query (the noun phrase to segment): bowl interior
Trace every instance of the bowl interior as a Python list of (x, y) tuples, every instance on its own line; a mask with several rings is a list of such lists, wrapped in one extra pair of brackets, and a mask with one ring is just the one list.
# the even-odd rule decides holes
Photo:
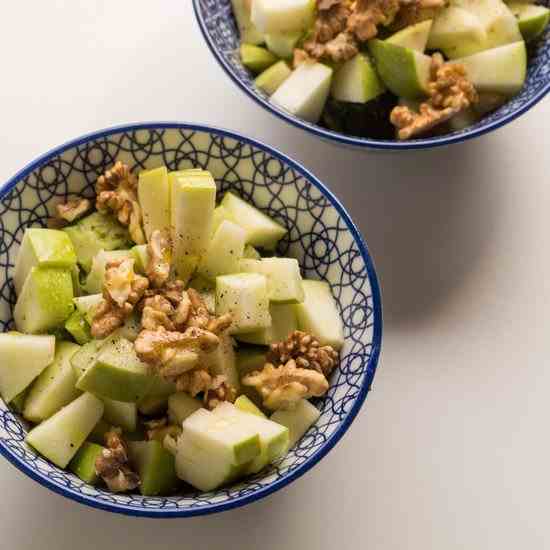
[(97, 177), (117, 160), (125, 161), (136, 171), (165, 164), (172, 170), (198, 166), (213, 172), (220, 192), (230, 189), (251, 201), (288, 228), (288, 236), (280, 245), (280, 252), (299, 259), (305, 277), (329, 280), (344, 320), (346, 341), (339, 370), (334, 373), (328, 395), (317, 403), (322, 412), (320, 420), (288, 455), (268, 470), (233, 486), (211, 493), (193, 493), (163, 498), (147, 498), (136, 495), (116, 495), (85, 484), (73, 475), (57, 468), (39, 456), (24, 443), (26, 425), (0, 400), (0, 451), (21, 470), (50, 488), (92, 506), (135, 515), (164, 516), (182, 516), (213, 512), (246, 503), (276, 490), (304, 472), (319, 460), (341, 437), (359, 410), (374, 377), (381, 341), (381, 308), (377, 280), (366, 247), (355, 227), (339, 203), (314, 177), (292, 161), (263, 145), (227, 132), (186, 125), (154, 124), (107, 130), (67, 144), (37, 160), (10, 181), (0, 192), (0, 331), (13, 329), (12, 310), (16, 296), (10, 276), (24, 231), (28, 226), (44, 226), (55, 205), (69, 194), (93, 195), (93, 186)]
[[(527, 79), (522, 91), (499, 109), (472, 126), (465, 129), (441, 136), (404, 141), (382, 140), (350, 136), (329, 130), (318, 125), (306, 122), (271, 104), (267, 95), (255, 87), (251, 73), (242, 65), (238, 52), (240, 40), (231, 5), (231, 0), (193, 0), (196, 15), (201, 29), (208, 45), (216, 58), (226, 72), (239, 87), (260, 105), (281, 118), (322, 138), (353, 146), (387, 149), (414, 149), (445, 145), (481, 135), (499, 127), (519, 116), (543, 98), (550, 89), (550, 51), (548, 47), (550, 40), (550, 25), (542, 36), (529, 50), (529, 62)], [(536, 2), (543, 5), (550, 5), (550, 0), (544, 0)]]

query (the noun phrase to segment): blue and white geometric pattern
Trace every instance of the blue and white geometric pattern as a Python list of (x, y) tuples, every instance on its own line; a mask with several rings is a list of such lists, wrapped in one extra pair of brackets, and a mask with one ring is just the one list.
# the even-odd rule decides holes
[(128, 163), (135, 172), (164, 164), (173, 170), (199, 166), (212, 172), (221, 192), (231, 188), (288, 228), (288, 235), (280, 245), (280, 252), (298, 258), (305, 276), (329, 281), (340, 308), (345, 327), (345, 345), (339, 370), (334, 374), (328, 395), (317, 403), (322, 412), (318, 422), (289, 454), (268, 470), (233, 486), (211, 493), (190, 492), (180, 496), (149, 498), (136, 495), (118, 495), (87, 485), (71, 474), (57, 468), (37, 454), (24, 443), (26, 425), (0, 400), (0, 452), (25, 473), (57, 492), (90, 505), (116, 512), (157, 517), (187, 516), (210, 513), (241, 505), (266, 495), (285, 485), (309, 469), (328, 452), (344, 433), (362, 405), (373, 379), (380, 351), (382, 324), (380, 296), (374, 268), (362, 238), (343, 208), (329, 191), (313, 176), (292, 160), (262, 144), (226, 131), (190, 125), (163, 123), (151, 123), (107, 130), (68, 143), (38, 159), (17, 175), (0, 190), (0, 331), (13, 329), (12, 315), (15, 293), (11, 278), (18, 248), (27, 227), (44, 225), (55, 204), (70, 194), (93, 195), (93, 186), (98, 176), (117, 160)]
[[(230, 0), (193, 0), (196, 15), (202, 32), (209, 47), (217, 60), (228, 75), (244, 92), (261, 106), (282, 119), (319, 137), (347, 145), (383, 149), (418, 149), (446, 145), (479, 136), (502, 126), (524, 113), (544, 97), (550, 90), (550, 25), (543, 35), (529, 50), (529, 62), (526, 82), (521, 92), (499, 109), (471, 127), (442, 136), (410, 140), (403, 142), (365, 138), (341, 134), (302, 120), (279, 108), (270, 103), (266, 94), (255, 87), (253, 75), (241, 64), (238, 49), (240, 44), (238, 31), (233, 14)], [(536, 2), (544, 5), (550, 5), (550, 0)]]

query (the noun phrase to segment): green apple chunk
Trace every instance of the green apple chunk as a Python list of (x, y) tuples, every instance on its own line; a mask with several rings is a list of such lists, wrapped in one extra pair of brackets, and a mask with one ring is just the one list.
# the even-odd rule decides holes
[(476, 17), (480, 22), (484, 31), (484, 40), (480, 43), (474, 42), (470, 44), (466, 43), (462, 44), (461, 49), (460, 57), (473, 54), (481, 51), (516, 42), (522, 39), (516, 19), (510, 10), (502, 0), (452, 0), (451, 5), (463, 9)]
[(240, 47), (240, 58), (243, 65), (245, 67), (256, 74), (260, 73), (268, 68), (278, 61), (278, 58), (270, 51), (262, 47), (244, 43), (242, 43)]
[(246, 243), (255, 246), (269, 250), (274, 250), (280, 239), (287, 234), (287, 229), (267, 216), (258, 209), (233, 193), (227, 192), (222, 200), (221, 205), (225, 208), (239, 225), (245, 229), (246, 233)]
[(135, 432), (137, 428), (137, 407), (136, 403), (129, 403), (105, 398), (101, 398), (104, 404), (104, 420), (113, 426), (119, 427), (126, 432)]
[(271, 302), (280, 303), (298, 303), (303, 301), (304, 297), (300, 268), (297, 260), (292, 258), (286, 258), (272, 257), (259, 260), (253, 260), (247, 259), (240, 262), (240, 271), (247, 273), (257, 273), (262, 274), (267, 277), (268, 291), (268, 297)]
[(78, 262), (86, 272), (90, 271), (93, 258), (102, 250), (113, 250), (122, 249), (131, 242), (127, 229), (120, 224), (115, 218), (107, 214), (103, 214), (99, 212), (94, 213), (80, 220), (74, 225), (62, 229), (69, 237), (74, 247), (77, 257)]
[(26, 230), (17, 257), (13, 279), (17, 295), (21, 293), (25, 280), (33, 267), (46, 267), (71, 268), (75, 267), (77, 259), (75, 251), (71, 241), (66, 233), (57, 230), (37, 228), (31, 228)]
[(147, 245), (135, 245), (131, 250), (131, 256), (135, 261), (134, 265), (135, 271), (142, 274), (145, 273), (146, 267), (149, 261), (149, 255), (147, 249)]
[(264, 43), (264, 36), (255, 26), (251, 20), (251, 10), (252, 0), (232, 0), (233, 11), (240, 34), (241, 42), (257, 45)]
[(9, 402), (10, 407), (17, 412), (21, 414), (22, 414), (27, 394), (27, 390), (24, 390), (20, 393)]
[(289, 431), (287, 427), (276, 423), (264, 417), (244, 411), (230, 403), (224, 402), (214, 409), (214, 413), (220, 417), (229, 420), (233, 419), (242, 426), (249, 426), (251, 430), (255, 430), (259, 434), (260, 442), (260, 453), (251, 463), (246, 470), (246, 474), (253, 474), (260, 471), (269, 464), (287, 453), (289, 442)]
[(134, 259), (134, 256), (130, 250), (125, 250), (107, 251), (101, 250), (93, 259), (91, 269), (88, 275), (84, 286), (85, 290), (88, 294), (94, 294), (101, 293), (103, 288), (106, 266), (108, 262), (129, 258)]
[(516, 3), (511, 3), (507, 6), (517, 18), (520, 31), (525, 41), (530, 42), (534, 40), (540, 36), (548, 24), (550, 17), (550, 9), (544, 6), (529, 4), (520, 2)]
[(375, 61), (379, 76), (388, 88), (397, 96), (414, 99), (426, 96), (427, 88), (430, 77), (431, 57), (409, 48), (399, 46), (377, 39), (368, 41), (369, 50)]
[(331, 89), (331, 96), (338, 101), (364, 104), (378, 96), (385, 91), (385, 87), (381, 81), (371, 61), (367, 55), (363, 53), (359, 53), (351, 59), (347, 61), (335, 72)]
[(265, 41), (268, 49), (276, 56), (283, 59), (290, 59), (293, 57), (294, 51), (303, 35), (303, 31), (296, 31), (294, 32), (289, 32), (269, 34), (265, 35)]
[(165, 380), (159, 376), (154, 376), (154, 381), (148, 393), (138, 404), (138, 409), (141, 414), (148, 415), (152, 415), (164, 413), (166, 411), (168, 404), (168, 397), (176, 392), (176, 387), (173, 382)]
[(220, 275), (235, 273), (239, 271), (239, 261), (243, 258), (245, 244), (246, 232), (241, 226), (229, 221), (223, 221), (218, 228), (213, 237), (208, 251), (201, 261), (198, 267), (198, 273), (203, 276), (209, 279), (214, 279)]
[(434, 20), (428, 40), (427, 47), (432, 50), (440, 50), (448, 57), (452, 59), (466, 55), (483, 49), (483, 45), (486, 41), (486, 31), (479, 18), (470, 12), (462, 8), (451, 5), (440, 11)]
[(333, 69), (320, 63), (302, 63), (292, 73), (281, 85), (271, 97), (270, 102), (297, 117), (316, 124), (321, 116), (331, 88), (333, 73)]
[(285, 341), (289, 334), (298, 329), (295, 307), (291, 304), (277, 304), (271, 303), (269, 309), (272, 321), (271, 326), (257, 331), (237, 335), (237, 339), (241, 342), (258, 345), (269, 345), (276, 342)]
[(47, 335), (41, 336), (26, 335), (13, 332), (0, 334), (0, 393), (5, 401), (9, 403), (24, 391), (41, 372), (53, 362), (55, 353), (55, 337)]
[(96, 308), (100, 305), (103, 300), (103, 295), (99, 293), (85, 296), (76, 297), (73, 301), (77, 311), (82, 315), (91, 326), (94, 317)]
[(433, 22), (432, 20), (427, 20), (406, 27), (391, 36), (387, 40), (388, 43), (418, 51), (422, 53), (425, 51)]
[(178, 441), (176, 460), (176, 469), (178, 477), (201, 491), (210, 491), (230, 481), (242, 473), (246, 464), (253, 460), (259, 455), (261, 450), (259, 433), (256, 428), (244, 424), (233, 418), (225, 418), (203, 409), (199, 409), (187, 418), (182, 424), (183, 432)]
[(89, 435), (103, 414), (104, 406), (100, 399), (89, 393), (85, 393), (51, 417), (31, 430), (26, 437), (27, 443), (33, 447), (41, 454), (60, 468), (65, 468)]
[(266, 276), (254, 273), (241, 273), (233, 275), (225, 275), (216, 278), (216, 314), (220, 316), (227, 313), (231, 313), (233, 320), (229, 332), (233, 334), (255, 331), (271, 325), (271, 318), (269, 312), (269, 303)]
[(24, 418), (35, 423), (45, 420), (78, 397), (80, 393), (75, 386), (77, 378), (70, 361), (76, 352), (81, 348), (77, 345), (69, 342), (57, 342), (54, 361), (40, 374), (32, 386), (27, 396), (23, 413)]
[(228, 384), (232, 386), (237, 392), (240, 391), (240, 379), (236, 364), (236, 360), (234, 348), (234, 343), (232, 338), (226, 334), (219, 335), (220, 343), (213, 351), (201, 354), (201, 365), (213, 374), (224, 376)]
[(251, 22), (264, 34), (304, 31), (311, 25), (315, 12), (315, 8), (316, 4), (315, 0), (253, 0), (251, 12)]
[(295, 444), (300, 440), (313, 424), (317, 421), (320, 416), (319, 410), (307, 400), (301, 399), (293, 410), (279, 410), (271, 415), (271, 420), (281, 425), (286, 426), (289, 430), (289, 449), (294, 447)]
[(83, 345), (87, 343), (92, 339), (90, 329), (90, 325), (83, 314), (76, 309), (65, 323), (65, 328), (71, 335), (79, 345)]
[(255, 85), (261, 90), (270, 96), (275, 93), (275, 92), (291, 74), (292, 70), (286, 61), (281, 60), (262, 72), (255, 80)]
[(139, 476), (140, 480), (140, 493), (145, 496), (149, 496), (166, 495), (173, 492), (177, 487), (179, 483), (175, 468), (175, 460), (174, 455), (167, 451), (159, 441), (152, 440), (150, 441), (137, 441), (128, 443), (129, 453), (129, 457)]
[(158, 168), (139, 173), (138, 190), (138, 195), (139, 201), (142, 211), (144, 229), (148, 241), (154, 230), (160, 230), (169, 233), (170, 229), (170, 187), (168, 177), (168, 172), (167, 167), (163, 166)]
[(77, 379), (83, 375), (89, 367), (93, 365), (101, 347), (104, 341), (92, 340), (79, 348), (72, 357), (70, 361)]
[(235, 401), (235, 407), (244, 412), (252, 414), (264, 418), (266, 418), (265, 414), (261, 410), (250, 398), (245, 395), (240, 395)]
[(191, 276), (200, 260), (207, 253), (212, 233), (213, 212), (215, 207), (216, 187), (215, 181), (208, 172), (194, 173), (179, 172), (170, 174), (170, 180), (172, 188), (172, 216), (171, 221), (173, 232), (173, 259), (178, 277), (186, 282)]
[(224, 205), (219, 205), (214, 209), (212, 223), (212, 235), (214, 235), (221, 224), (225, 221), (229, 221), (233, 223), (238, 223), (231, 214), (228, 209), (223, 206)]
[(85, 441), (69, 464), (69, 470), (72, 472), (83, 481), (91, 485), (96, 485), (101, 481), (97, 474), (95, 466), (96, 460), (101, 456), (104, 449), (101, 445)]
[(196, 276), (189, 283), (189, 288), (194, 288), (200, 295), (210, 314), (215, 314), (215, 281), (212, 281), (200, 276)]
[(88, 436), (88, 440), (99, 445), (104, 445), (106, 442), (105, 435), (114, 428), (104, 420), (100, 419)]
[(329, 345), (336, 349), (340, 349), (344, 345), (343, 326), (342, 321), (334, 298), (328, 283), (322, 281), (304, 280), (303, 285), (305, 293), (305, 299), (303, 303), (294, 305), (297, 317), (299, 329), (316, 337), (322, 345)]
[(61, 268), (34, 267), (30, 271), (16, 304), (14, 311), (14, 317), (16, 326), (21, 332), (33, 334), (42, 333), (54, 330), (63, 326), (65, 322), (74, 310), (72, 277), (70, 270)]
[(168, 399), (168, 415), (171, 423), (176, 425), (181, 426), (184, 421), (195, 412), (203, 407), (201, 401), (192, 397), (188, 394), (183, 392), (172, 394)]
[(93, 364), (87, 368), (78, 380), (77, 387), (83, 391), (88, 391), (104, 398), (131, 403), (135, 403), (141, 400), (148, 392), (154, 381), (154, 377), (149, 374), (147, 366), (139, 360), (135, 352), (133, 344), (129, 341), (123, 338), (115, 336), (107, 340), (102, 346)]
[(525, 43), (522, 41), (481, 52), (458, 60), (466, 69), (468, 77), (479, 92), (490, 92), (512, 96), (520, 91), (525, 81), (527, 69), (527, 55)]
[(260, 260), (261, 258), (261, 254), (253, 247), (249, 245), (246, 245), (243, 252), (243, 258), (245, 259), (249, 259)]

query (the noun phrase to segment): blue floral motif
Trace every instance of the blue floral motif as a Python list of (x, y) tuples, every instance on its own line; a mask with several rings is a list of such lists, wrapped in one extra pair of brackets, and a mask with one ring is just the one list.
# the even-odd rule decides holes
[(0, 400), (0, 452), (22, 471), (54, 491), (89, 505), (120, 513), (158, 517), (188, 516), (211, 513), (245, 504), (277, 490), (308, 470), (332, 448), (344, 433), (362, 405), (373, 379), (380, 351), (382, 324), (380, 298), (377, 280), (365, 243), (343, 208), (328, 190), (313, 176), (292, 160), (260, 143), (225, 131), (189, 125), (162, 123), (152, 123), (103, 131), (71, 142), (43, 156), (19, 173), (0, 190), (0, 331), (13, 329), (12, 310), (16, 298), (11, 277), (18, 247), (28, 226), (44, 226), (55, 205), (70, 194), (93, 196), (93, 186), (98, 176), (116, 160), (128, 163), (134, 172), (164, 164), (173, 170), (199, 166), (212, 172), (221, 191), (230, 189), (249, 200), (288, 228), (288, 236), (280, 244), (279, 252), (299, 258), (306, 277), (327, 280), (331, 285), (344, 319), (346, 340), (340, 368), (334, 373), (328, 395), (316, 403), (321, 411), (321, 418), (289, 454), (266, 471), (233, 486), (209, 493), (187, 492), (179, 496), (148, 498), (137, 495), (118, 495), (87, 485), (73, 475), (57, 468), (34, 452), (24, 441), (27, 425)]
[[(529, 50), (529, 64), (526, 82), (521, 92), (499, 109), (468, 128), (442, 136), (411, 140), (403, 142), (349, 136), (332, 131), (298, 118), (270, 103), (268, 96), (254, 85), (254, 77), (242, 64), (238, 53), (239, 43), (239, 34), (233, 14), (230, 0), (193, 0), (194, 9), (201, 29), (207, 43), (218, 62), (235, 83), (250, 97), (263, 107), (282, 119), (319, 137), (347, 145), (385, 149), (415, 149), (446, 145), (479, 136), (502, 126), (524, 113), (544, 97), (550, 90), (550, 25), (543, 35)], [(537, 3), (549, 6), (550, 0), (542, 0)]]

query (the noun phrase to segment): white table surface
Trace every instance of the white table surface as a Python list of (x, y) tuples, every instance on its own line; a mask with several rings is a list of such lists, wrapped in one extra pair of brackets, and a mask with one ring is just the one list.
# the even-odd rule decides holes
[(274, 496), (239, 510), (202, 518), (165, 521), (132, 519), (87, 508), (47, 491), (1, 459), (0, 464), (0, 548), (19, 550), (209, 549), (222, 548), (275, 550), (362, 549), (374, 550), (549, 549), (548, 503), (550, 447), (547, 427), (550, 414), (550, 234), (548, 163), (550, 101), (544, 101), (524, 117), (493, 135), (446, 149), (398, 155), (357, 152), (322, 143), (268, 115), (243, 95), (216, 65), (199, 32), (188, 0), (44, 0), (32, 2), (7, 2), (2, 11), (0, 109), (0, 181), (4, 181), (35, 156), (81, 133), (120, 123), (149, 120), (176, 120), (208, 123), (240, 131), (267, 142), (300, 160), (334, 190), (363, 231), (379, 269), (385, 304), (385, 329), (382, 357), (373, 392), (347, 435), (315, 469)]

